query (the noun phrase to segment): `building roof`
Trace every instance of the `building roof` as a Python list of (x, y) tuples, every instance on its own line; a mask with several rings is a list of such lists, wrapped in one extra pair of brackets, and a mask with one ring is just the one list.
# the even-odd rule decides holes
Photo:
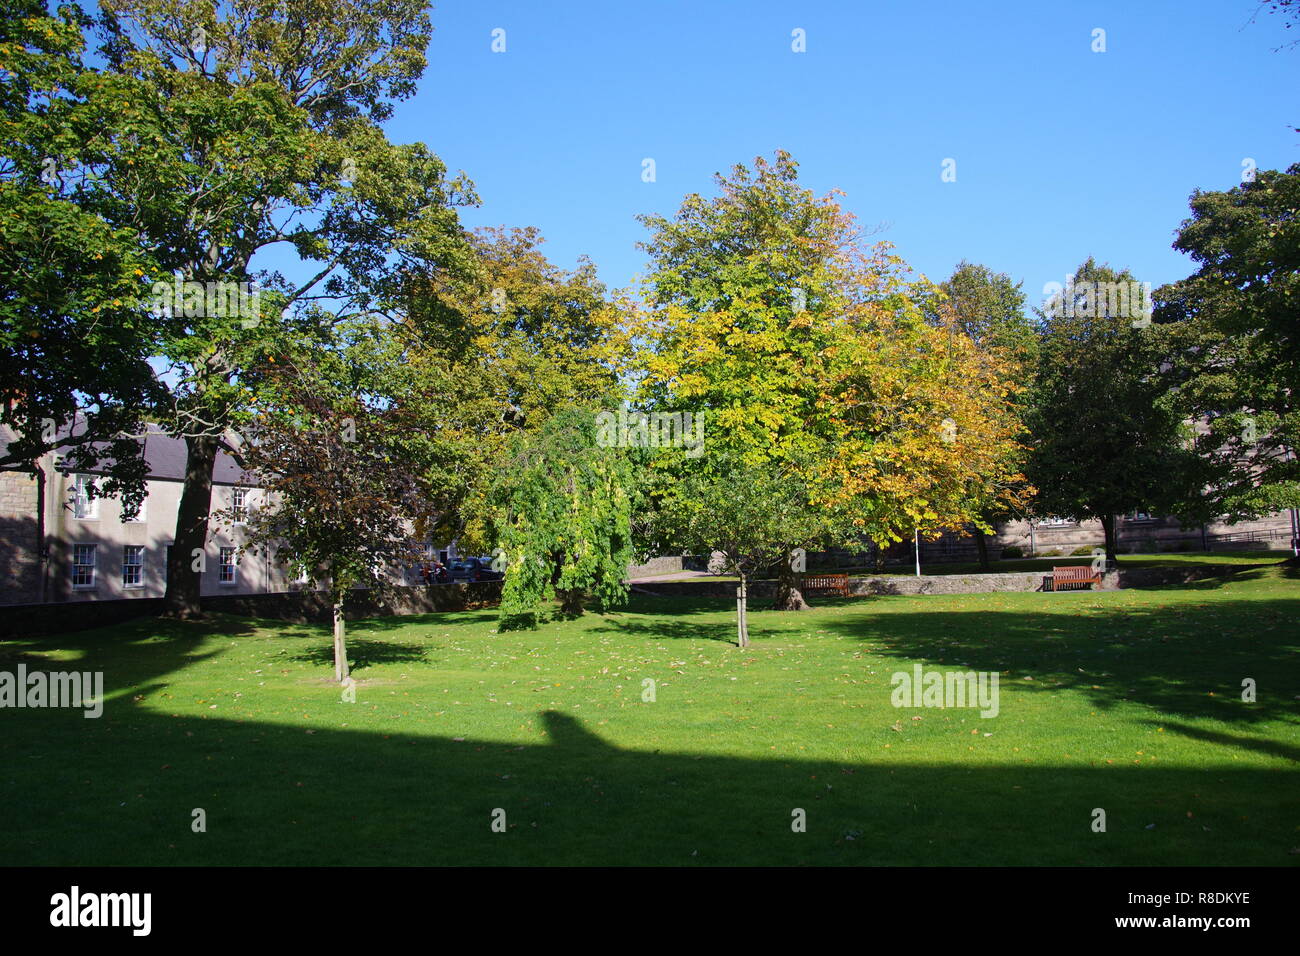
[[(144, 438), (140, 440), (143, 444), (149, 480), (184, 481), (187, 457), (185, 441), (167, 434), (155, 424), (149, 424)], [(214, 466), (213, 483), (218, 485), (255, 484), (247, 473), (227, 453), (219, 451)], [(66, 426), (58, 433), (60, 437), (73, 436), (85, 433), (85, 421), (79, 417), (70, 429)], [(8, 428), (0, 428), (0, 452), (8, 446), (12, 433)], [(104, 463), (100, 467), (91, 469), (91, 473), (106, 473), (111, 465)], [(55, 454), (65, 454), (69, 446), (57, 446)], [(106, 443), (91, 443), (101, 448), (106, 448)]]

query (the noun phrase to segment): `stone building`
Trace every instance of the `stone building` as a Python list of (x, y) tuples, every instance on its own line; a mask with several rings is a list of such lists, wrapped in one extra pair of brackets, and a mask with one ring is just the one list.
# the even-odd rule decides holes
[[(88, 489), (100, 476), (67, 472), (56, 450), (22, 470), (0, 470), (0, 605), (155, 597), (165, 593), (168, 550), (172, 544), (186, 461), (185, 442), (152, 430), (143, 440), (149, 471), (146, 498), (138, 514), (126, 514), (119, 498), (93, 497)], [(280, 592), (307, 586), (269, 551), (242, 551), (244, 537), (238, 515), (265, 503), (265, 494), (228, 455), (219, 454), (214, 471), (208, 541), (202, 561), (201, 593), (205, 595)], [(424, 552), (448, 562), (457, 558), (454, 544), (439, 551), (426, 541)], [(394, 572), (408, 583), (419, 583), (418, 567)], [(218, 518), (218, 512), (233, 512), (230, 520)]]

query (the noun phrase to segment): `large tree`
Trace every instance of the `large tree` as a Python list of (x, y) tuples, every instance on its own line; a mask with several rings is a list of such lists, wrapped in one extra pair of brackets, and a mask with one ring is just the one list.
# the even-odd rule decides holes
[(1300, 326), (1297, 322), (1300, 295), (1300, 164), (1283, 171), (1260, 171), (1254, 180), (1225, 191), (1197, 191), (1191, 198), (1192, 216), (1183, 223), (1174, 246), (1198, 263), (1194, 275), (1158, 289), (1156, 318), (1169, 334), (1174, 400), (1185, 417), (1204, 423), (1195, 445), (1208, 471), (1202, 502), (1210, 513), (1238, 519), (1300, 506), (1300, 401)]
[[(643, 217), (653, 236), (644, 245), (652, 262), (640, 338), (646, 345), (641, 401), (650, 411), (704, 416), (708, 452), (699, 462), (680, 456), (667, 458), (663, 478), (670, 486), (688, 472), (712, 470), (714, 459), (738, 462), (746, 469), (796, 473), (806, 521), (774, 525), (798, 530), (775, 565), (779, 578), (775, 606), (787, 610), (805, 607), (791, 558), (794, 550), (824, 544), (857, 544), (865, 536), (882, 543), (963, 524), (974, 517), (958, 492), (978, 476), (992, 480), (996, 457), (988, 452), (1004, 436), (989, 407), (1005, 400), (1005, 391), (990, 363), (978, 364), (970, 336), (950, 322), (940, 329), (925, 322), (922, 305), (936, 297), (934, 285), (913, 276), (886, 243), (869, 244), (832, 195), (818, 198), (798, 183), (798, 167), (787, 153), (780, 153), (718, 177), (716, 197), (687, 196), (675, 218)], [(672, 490), (655, 497), (669, 507)]]
[(1166, 389), (1160, 368), (1165, 349), (1160, 328), (1146, 325), (1128, 297), (1126, 308), (1108, 290), (1132, 289), (1133, 276), (1089, 259), (1077, 270), (1070, 285), (1044, 307), (1038, 368), (1026, 418), (1032, 438), (1026, 473), (1038, 490), (1036, 509), (1042, 513), (1101, 520), (1108, 562), (1116, 562), (1115, 516), (1138, 510), (1188, 515), (1194, 506), (1199, 471), (1187, 444), (1190, 433)]
[[(402, 0), (380, 5), (358, 0), (240, 0), (215, 6), (205, 0), (106, 0), (101, 6), (104, 68), (87, 76), (81, 90), (87, 104), (83, 137), (100, 155), (96, 161), (108, 222), (133, 225), (144, 247), (154, 250), (157, 271), (147, 277), (165, 290), (154, 306), (164, 324), (161, 347), (173, 393), (160, 419), (187, 444), (188, 460), (168, 572), (167, 607), (180, 616), (198, 612), (198, 578), (189, 558), (206, 544), (213, 466), (218, 451), (246, 421), (257, 399), (246, 371), (320, 314), (306, 307), (328, 299), (334, 316), (392, 312), (402, 300), (409, 274), (463, 268), (469, 258), (454, 208), (473, 199), (466, 182), (447, 178), (445, 167), (425, 146), (390, 144), (380, 127), (423, 71), (430, 28), (424, 0)], [(275, 244), (296, 254), (303, 264), (301, 278), (264, 272), (257, 255)], [(266, 292), (230, 308), (212, 290), (260, 280)]]
[(401, 350), (388, 361), (389, 394), (421, 425), (411, 442), (424, 445), (425, 478), (439, 506), (438, 536), (460, 538), (463, 546), (486, 550), (494, 546), (497, 504), (488, 500), (501, 487), (517, 435), (537, 435), (555, 412), (573, 407), (600, 407), (621, 395), (619, 373), (624, 346), (616, 315), (592, 264), (583, 257), (571, 271), (552, 264), (542, 252), (543, 239), (536, 229), (482, 229), (466, 237), (473, 257), (462, 274), (424, 274), (411, 278), (404, 317), (394, 336)]

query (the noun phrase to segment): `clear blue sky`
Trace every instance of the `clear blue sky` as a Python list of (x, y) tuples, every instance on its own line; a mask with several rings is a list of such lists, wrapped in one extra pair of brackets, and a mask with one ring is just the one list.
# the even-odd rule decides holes
[[(764, 2), (760, 0), (445, 0), (433, 7), (434, 34), (418, 95), (400, 105), (388, 133), (396, 141), (420, 140), (475, 182), (484, 204), (463, 216), (468, 225), (537, 225), (553, 261), (568, 268), (585, 252), (611, 287), (627, 284), (644, 266), (636, 213), (673, 213), (687, 192), (712, 193), (712, 174), (782, 147), (800, 163), (802, 181), (819, 194), (836, 187), (863, 224), (888, 224), (882, 234), (912, 266), (938, 282), (964, 257), (1021, 278), (1034, 305), (1047, 281), (1059, 281), (1090, 253), (1156, 285), (1189, 274), (1190, 262), (1170, 248), (1193, 188), (1226, 189), (1239, 182), (1244, 158), (1263, 168), (1284, 168), (1300, 158), (1300, 49), (1273, 51), (1300, 33), (1258, 8), (1257, 0), (1128, 0), (1124, 2)], [(641, 182), (642, 159), (656, 160), (657, 182)], [(943, 159), (956, 159), (957, 182), (941, 182)], [(793, 29), (806, 31), (806, 53), (791, 52)], [(1094, 27), (1105, 29), (1106, 52), (1092, 53)], [(505, 29), (506, 52), (490, 50), (495, 28)]]

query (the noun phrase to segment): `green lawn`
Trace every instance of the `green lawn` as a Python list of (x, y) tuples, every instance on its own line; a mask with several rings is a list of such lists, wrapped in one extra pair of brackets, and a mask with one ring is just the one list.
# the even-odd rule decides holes
[[(94, 632), (0, 644), (0, 669), (103, 670), (108, 698), (102, 719), (86, 720), (75, 710), (0, 710), (1, 861), (6, 864), (1001, 864), (1300, 864), (1300, 579), (1293, 568), (1242, 571), (1232, 580), (1145, 591), (867, 598), (826, 602), (802, 615), (751, 610), (751, 649), (733, 647), (732, 603), (642, 597), (624, 612), (498, 635), (491, 610), (358, 622), (351, 630), (358, 699), (347, 704), (331, 677), (325, 629), (225, 617), (207, 625), (139, 621)], [(1001, 672), (1000, 714), (991, 720), (965, 709), (896, 709), (889, 676), (916, 663), (935, 668)], [(1241, 681), (1258, 681), (1258, 703), (1241, 701)], [(1090, 830), (1094, 807), (1107, 811), (1107, 833)], [(193, 808), (206, 810), (207, 833), (191, 832)], [(791, 832), (793, 809), (807, 811), (807, 833)], [(506, 811), (507, 833), (489, 828), (495, 807)], [(641, 701), (645, 678), (656, 681), (656, 701)]]

